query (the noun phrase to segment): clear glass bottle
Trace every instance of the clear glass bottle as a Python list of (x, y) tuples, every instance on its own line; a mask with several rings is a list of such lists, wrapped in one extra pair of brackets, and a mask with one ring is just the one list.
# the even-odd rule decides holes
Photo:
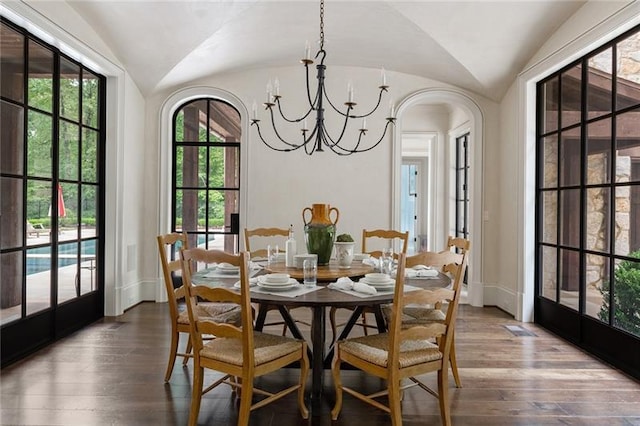
[(296, 241), (294, 236), (293, 225), (290, 225), (289, 234), (288, 238), (286, 242), (286, 257), (285, 261), (286, 267), (295, 267), (295, 255), (297, 254), (296, 245)]

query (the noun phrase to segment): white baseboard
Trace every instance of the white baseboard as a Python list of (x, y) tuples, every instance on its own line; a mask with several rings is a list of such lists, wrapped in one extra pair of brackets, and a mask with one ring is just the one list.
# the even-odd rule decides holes
[(120, 296), (121, 306), (123, 311), (143, 301), (156, 301), (156, 297), (157, 281), (153, 280), (146, 280), (130, 284), (120, 289)]
[(516, 293), (508, 289), (494, 285), (485, 284), (484, 289), (484, 306), (496, 306), (515, 317), (517, 308), (517, 302)]

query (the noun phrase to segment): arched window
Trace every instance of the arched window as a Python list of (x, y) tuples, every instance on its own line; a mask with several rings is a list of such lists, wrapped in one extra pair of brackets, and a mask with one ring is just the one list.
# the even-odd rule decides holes
[(171, 229), (176, 232), (186, 232), (189, 236), (189, 245), (235, 252), (238, 248), (240, 184), (241, 117), (239, 111), (228, 103), (215, 98), (200, 98), (189, 101), (178, 108), (172, 117), (172, 192)]

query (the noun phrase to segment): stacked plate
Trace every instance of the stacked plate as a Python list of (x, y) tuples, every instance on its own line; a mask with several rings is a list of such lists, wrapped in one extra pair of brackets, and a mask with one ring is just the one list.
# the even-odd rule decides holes
[(272, 274), (263, 275), (258, 277), (257, 285), (262, 288), (272, 291), (282, 291), (290, 289), (298, 284), (296, 280), (291, 278), (289, 274), (276, 273)]
[(216, 268), (218, 272), (226, 274), (237, 274), (239, 271), (239, 267), (237, 266), (232, 265), (228, 263), (223, 262), (219, 264), (218, 263), (217, 268)]
[(391, 278), (388, 274), (378, 273), (369, 273), (364, 276), (360, 281), (361, 282), (369, 285), (377, 289), (392, 289), (395, 285), (395, 280)]

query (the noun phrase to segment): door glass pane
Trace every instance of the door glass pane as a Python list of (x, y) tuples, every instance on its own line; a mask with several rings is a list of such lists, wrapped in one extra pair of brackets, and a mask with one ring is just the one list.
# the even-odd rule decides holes
[(239, 188), (239, 149), (235, 147), (212, 147), (208, 148), (210, 157), (209, 162), (210, 169), (209, 172), (209, 187)]
[(80, 281), (79, 285), (81, 294), (85, 294), (98, 289), (96, 256), (97, 254), (97, 239), (90, 239), (92, 240), (81, 241)]
[(30, 245), (47, 243), (51, 240), (49, 235), (51, 219), (51, 182), (47, 181), (32, 180), (28, 180), (27, 185), (27, 221), (32, 225), (34, 229), (29, 228), (27, 231), (27, 244)]
[(77, 288), (76, 286), (79, 285), (78, 278), (78, 244), (75, 242), (72, 243), (60, 244), (58, 248), (58, 303), (62, 303), (65, 301), (78, 297)]
[(85, 128), (83, 129), (82, 150), (82, 173), (81, 178), (83, 182), (97, 183), (98, 173), (98, 160), (99, 156), (98, 147), (98, 139), (99, 133), (91, 129)]
[(52, 77), (53, 73), (53, 52), (47, 49), (35, 42), (30, 40), (29, 42), (28, 85), (28, 105), (50, 113), (53, 111), (53, 81)]
[(577, 188), (570, 190), (563, 190), (560, 194), (560, 200), (561, 206), (559, 219), (561, 244), (566, 246), (579, 247), (580, 239), (580, 192)]
[(181, 113), (177, 115), (176, 124), (176, 141), (195, 142), (207, 142), (207, 131), (203, 125), (206, 123), (207, 114), (206, 110), (207, 106), (207, 100), (197, 100), (186, 105), (181, 109)]
[(543, 133), (547, 133), (551, 131), (557, 130), (558, 126), (559, 97), (558, 82), (558, 77), (553, 78), (542, 85), (543, 95), (543, 109), (542, 113), (543, 119)]
[(611, 172), (610, 162), (611, 144), (611, 118), (591, 122), (587, 127), (587, 184), (594, 184), (609, 183)]
[(45, 246), (27, 250), (26, 256), (27, 260), (26, 295), (26, 314), (29, 315), (47, 308), (51, 307), (51, 270), (52, 266), (51, 251), (51, 246)]
[(640, 182), (640, 173), (632, 173), (632, 162), (637, 162), (640, 158), (640, 108), (623, 113), (617, 116), (616, 125), (616, 155), (616, 182), (632, 182), (630, 181)]
[(628, 255), (631, 251), (632, 244), (631, 237), (631, 223), (638, 223), (638, 215), (640, 214), (636, 208), (632, 213), (631, 191), (631, 187), (627, 185), (623, 186), (617, 186), (615, 189), (615, 208), (616, 212), (615, 217), (615, 253), (621, 255)]
[(79, 110), (80, 70), (79, 66), (64, 58), (60, 58), (60, 116), (64, 117), (77, 122), (79, 121)]
[[(60, 241), (66, 241), (78, 239), (78, 229), (79, 219), (78, 214), (80, 213), (79, 204), (79, 185), (72, 183), (61, 183), (58, 195), (60, 206), (59, 211), (63, 212), (59, 218), (59, 233), (58, 237)], [(63, 205), (65, 209), (61, 209)]]
[(16, 101), (22, 103), (24, 99), (24, 36), (12, 29), (4, 23), (0, 23), (0, 39), (2, 42), (2, 47), (0, 50), (0, 74), (2, 77), (2, 84), (0, 84), (0, 93), (2, 96)]
[(87, 126), (97, 129), (99, 129), (99, 116), (100, 112), (99, 107), (100, 104), (99, 81), (98, 77), (85, 69), (83, 69), (82, 100), (82, 123)]
[[(22, 246), (23, 238), (23, 230), (26, 225), (23, 221), (23, 180), (6, 177), (0, 177), (0, 209), (2, 224), (2, 229), (0, 232), (0, 249), (16, 248)], [(35, 236), (37, 232), (31, 232), (27, 231), (27, 238)]]
[(561, 123), (562, 129), (578, 123), (581, 121), (581, 103), (582, 95), (581, 88), (582, 74), (582, 65), (576, 65), (561, 75), (562, 89), (561, 93), (562, 111)]
[(90, 185), (86, 184), (81, 186), (81, 207), (80, 218), (79, 218), (81, 226), (81, 238), (86, 238), (96, 236), (98, 227), (98, 213), (100, 209), (98, 187), (95, 185)]
[(560, 186), (578, 185), (580, 183), (581, 175), (581, 132), (579, 127), (577, 127), (561, 133), (560, 154)]
[(238, 111), (229, 104), (220, 101), (210, 100), (209, 103), (210, 111), (209, 138), (209, 142), (240, 142), (241, 128), (240, 115)]
[(3, 325), (7, 323), (21, 318), (22, 288), (23, 266), (22, 255), (23, 251), (15, 251), (0, 254), (0, 281), (3, 285), (0, 285), (0, 323)]
[(542, 241), (551, 244), (556, 244), (557, 240), (557, 221), (558, 217), (557, 202), (557, 191), (544, 191), (542, 200), (543, 204), (542, 231)]
[(77, 180), (79, 176), (78, 169), (79, 137), (79, 125), (73, 124), (61, 120), (60, 125), (59, 154), (59, 169), (60, 179), (71, 180)]
[(0, 173), (23, 174), (24, 136), (24, 111), (22, 107), (16, 106), (4, 101), (0, 101), (0, 132)]
[(552, 247), (543, 246), (541, 253), (541, 295), (546, 298), (556, 302), (557, 282), (557, 257), (556, 259), (557, 252), (556, 248)]
[(616, 106), (618, 110), (627, 107), (640, 104), (640, 90), (638, 86), (640, 83), (640, 58), (637, 56), (640, 48), (640, 31), (639, 31), (617, 44), (617, 61), (618, 59), (617, 69)]
[(28, 112), (27, 146), (28, 150), (27, 155), (27, 172), (29, 176), (36, 177), (43, 177), (52, 178), (52, 141), (53, 133), (51, 116), (32, 111)]
[(592, 57), (587, 60), (588, 66), (587, 101), (588, 119), (594, 118), (607, 113), (611, 112), (611, 106), (612, 98), (611, 94), (612, 86), (612, 49), (609, 48)]
[(545, 137), (543, 143), (543, 149), (542, 158), (544, 159), (542, 164), (543, 170), (542, 172), (543, 176), (543, 188), (550, 188), (557, 187), (558, 183), (558, 139), (556, 134)]
[[(616, 327), (640, 337), (640, 315), (638, 315), (640, 302), (640, 261), (622, 260), (616, 260), (614, 274), (614, 312), (613, 325)], [(640, 251), (635, 251), (632, 257), (640, 260)]]
[(179, 187), (207, 187), (207, 171), (206, 167), (207, 155), (207, 148), (195, 146), (181, 146), (177, 148), (176, 167), (176, 185)]
[(209, 192), (209, 215), (208, 219), (209, 227), (209, 231), (225, 232), (225, 228), (230, 228), (231, 223), (230, 214), (238, 212), (239, 196), (239, 191), (232, 190), (224, 191), (213, 190)]
[(560, 249), (560, 304), (567, 306), (575, 310), (579, 310), (579, 290), (580, 286), (579, 275), (580, 268), (579, 261), (579, 252), (565, 249)]
[(199, 226), (204, 226), (206, 199), (206, 191), (190, 190), (176, 190), (176, 210), (175, 214), (176, 220), (176, 226), (180, 229), (187, 232), (193, 232), (197, 231)]
[(609, 288), (610, 282), (608, 257), (586, 254), (586, 315), (609, 324)]
[(586, 190), (587, 200), (586, 206), (587, 222), (586, 248), (593, 251), (608, 252), (609, 250), (608, 244), (610, 236), (610, 188), (591, 188)]

